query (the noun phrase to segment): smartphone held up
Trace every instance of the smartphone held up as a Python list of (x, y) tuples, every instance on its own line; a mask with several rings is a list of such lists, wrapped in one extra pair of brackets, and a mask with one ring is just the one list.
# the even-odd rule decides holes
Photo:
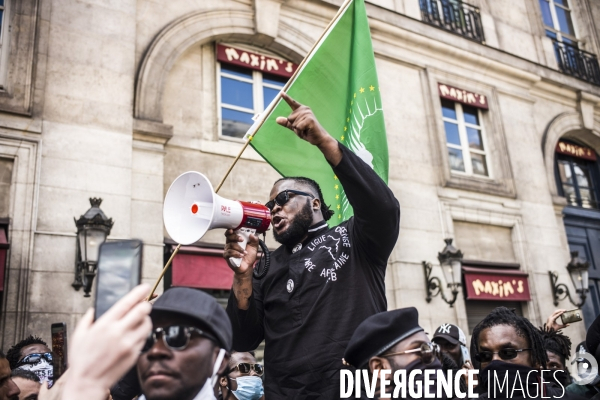
[(560, 315), (561, 319), (563, 325), (566, 325), (570, 323), (582, 321), (582, 311), (579, 309), (575, 309), (573, 310), (565, 311), (564, 313)]
[(143, 243), (139, 240), (127, 240), (106, 242), (101, 245), (99, 255), (97, 273), (97, 283), (95, 305), (95, 318), (96, 320), (112, 307), (115, 303), (128, 293), (135, 287), (140, 284), (141, 278), (141, 270)]
[(65, 322), (60, 323), (53, 323), (51, 326), (52, 350), (53, 358), (53, 377), (54, 381), (58, 380), (62, 374), (67, 370), (67, 330)]

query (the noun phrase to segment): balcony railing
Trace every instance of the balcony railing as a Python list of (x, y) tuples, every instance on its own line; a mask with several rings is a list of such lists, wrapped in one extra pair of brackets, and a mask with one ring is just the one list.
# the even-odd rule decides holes
[(600, 85), (600, 69), (597, 56), (591, 53), (582, 50), (572, 45), (553, 39), (555, 52), (560, 70), (564, 73), (592, 83), (596, 85)]
[(420, 5), (423, 21), (430, 24), (460, 35), (467, 38), (485, 44), (485, 40), (481, 21), (480, 11), (478, 7), (463, 3), (459, 0), (420, 0)]

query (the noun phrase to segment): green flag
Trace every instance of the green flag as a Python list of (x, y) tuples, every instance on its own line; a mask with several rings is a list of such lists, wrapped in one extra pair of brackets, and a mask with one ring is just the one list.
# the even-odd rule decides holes
[[(335, 138), (355, 153), (372, 168), (387, 184), (389, 162), (383, 112), (371, 38), (364, 0), (351, 0), (339, 15), (307, 58), (288, 88), (287, 93), (300, 103), (311, 107), (320, 124)], [(329, 221), (330, 225), (336, 225), (352, 216), (353, 210), (346, 197), (342, 186), (318, 148), (299, 138), (291, 131), (277, 124), (276, 117), (289, 115), (291, 110), (285, 101), (279, 100), (270, 113), (260, 116), (266, 120), (251, 140), (252, 147), (283, 176), (305, 176), (317, 181), (321, 187), (325, 201), (336, 213)]]

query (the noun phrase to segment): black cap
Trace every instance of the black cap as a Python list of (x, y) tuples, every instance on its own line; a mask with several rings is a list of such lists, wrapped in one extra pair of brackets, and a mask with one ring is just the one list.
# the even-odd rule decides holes
[(215, 335), (221, 347), (228, 351), (232, 350), (232, 329), (230, 320), (223, 307), (219, 305), (215, 298), (199, 290), (182, 287), (175, 287), (164, 292), (156, 301), (153, 305), (151, 313), (151, 318), (158, 313), (174, 313), (191, 318), (201, 323), (203, 328), (208, 330)]
[(404, 339), (416, 333), (425, 330), (418, 323), (418, 311), (415, 307), (410, 307), (379, 313), (371, 316), (365, 320), (357, 327), (350, 340), (344, 354), (344, 363), (359, 368), (363, 367), (372, 357), (380, 355), (388, 350)]
[(466, 338), (463, 331), (457, 326), (453, 324), (446, 323), (439, 326), (436, 330), (432, 339), (433, 342), (436, 342), (436, 340), (441, 338), (446, 340), (452, 344), (455, 345), (459, 343), (462, 345), (466, 346)]

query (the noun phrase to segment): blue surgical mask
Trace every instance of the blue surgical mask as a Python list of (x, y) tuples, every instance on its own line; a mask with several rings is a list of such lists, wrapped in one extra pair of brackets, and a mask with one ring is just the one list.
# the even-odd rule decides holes
[(232, 392), (237, 399), (242, 400), (258, 400), (263, 396), (264, 392), (262, 381), (260, 377), (256, 376), (243, 376), (236, 378), (230, 378), (237, 381), (237, 390)]

